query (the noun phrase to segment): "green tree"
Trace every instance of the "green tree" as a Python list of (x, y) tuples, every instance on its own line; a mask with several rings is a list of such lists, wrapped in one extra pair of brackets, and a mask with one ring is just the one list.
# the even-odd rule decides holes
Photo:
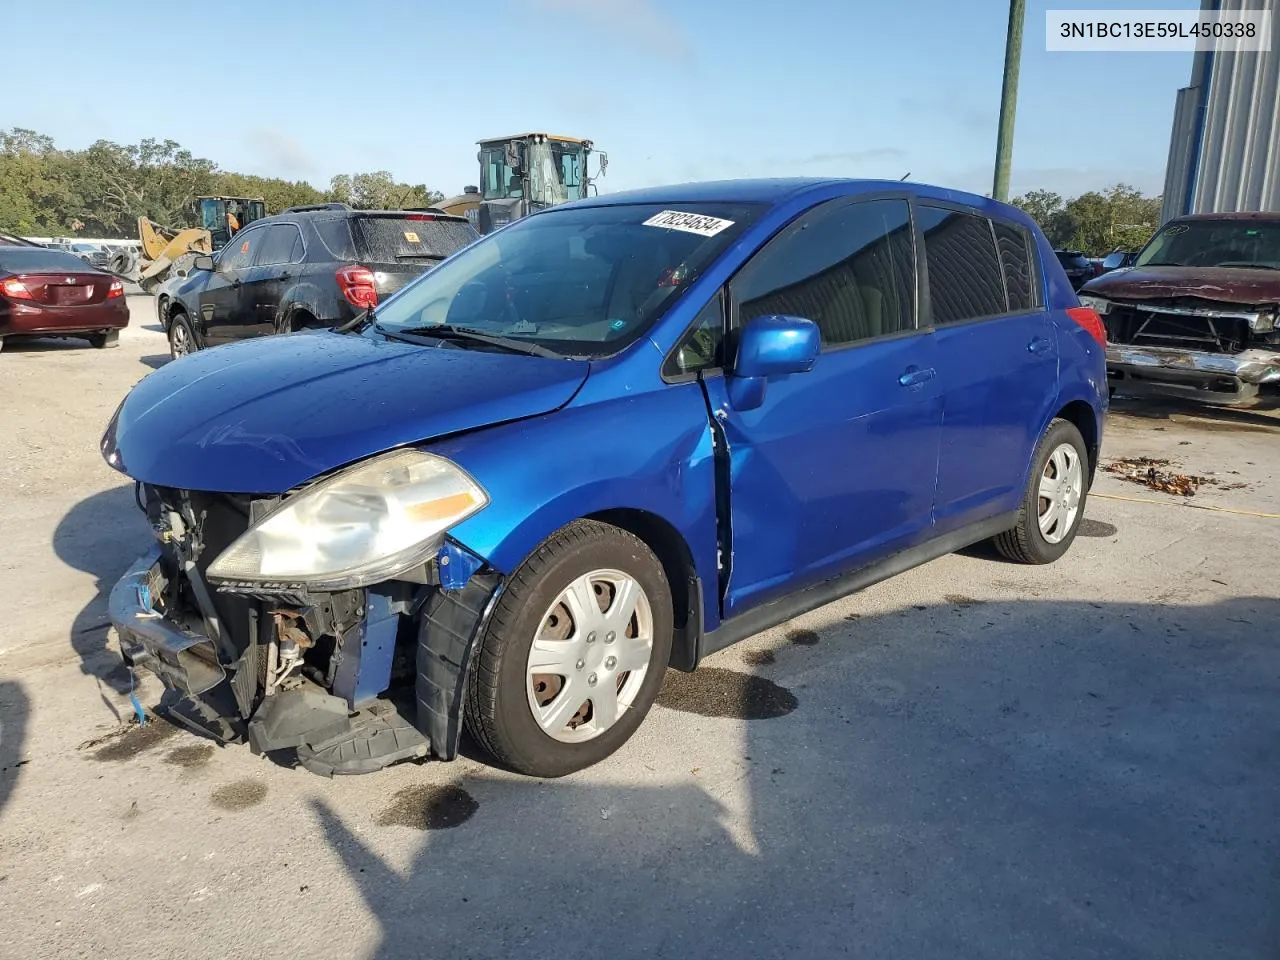
[(444, 194), (428, 189), (424, 184), (413, 185), (397, 182), (388, 170), (367, 173), (343, 174), (332, 177), (329, 194), (332, 201), (346, 203), (357, 209), (378, 210), (427, 207), (444, 198)]

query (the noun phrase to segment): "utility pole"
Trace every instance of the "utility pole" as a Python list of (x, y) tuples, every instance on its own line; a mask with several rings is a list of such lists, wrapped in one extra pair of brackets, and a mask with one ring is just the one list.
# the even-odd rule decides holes
[(1025, 6), (1025, 0), (1010, 0), (1010, 4), (997, 143), (993, 191), (993, 198), (999, 201), (1007, 202), (1012, 151)]

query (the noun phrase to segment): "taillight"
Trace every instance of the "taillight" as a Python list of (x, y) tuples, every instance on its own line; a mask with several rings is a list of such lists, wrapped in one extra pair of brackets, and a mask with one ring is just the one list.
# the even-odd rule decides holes
[(335, 273), (340, 290), (347, 301), (356, 309), (369, 309), (377, 306), (378, 298), (372, 271), (362, 265), (343, 266)]
[(1081, 306), (1066, 309), (1066, 313), (1069, 317), (1083, 328), (1101, 345), (1105, 347), (1107, 342), (1106, 330), (1101, 317), (1093, 308)]
[(21, 279), (11, 277), (0, 282), (0, 291), (5, 296), (14, 299), (25, 299), (29, 300), (34, 299), (32, 292)]
[(123, 297), (124, 293), (124, 286), (123, 281), (112, 281), (107, 294), (108, 299)]

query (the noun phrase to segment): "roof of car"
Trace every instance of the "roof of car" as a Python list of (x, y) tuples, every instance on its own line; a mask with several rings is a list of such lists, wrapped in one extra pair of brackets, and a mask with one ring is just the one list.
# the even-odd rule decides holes
[(833, 178), (772, 178), (768, 179), (744, 179), (696, 182), (604, 194), (574, 202), (574, 206), (691, 202), (752, 202), (776, 204), (806, 192), (835, 187), (850, 195), (889, 190), (900, 190), (924, 198), (952, 202), (989, 209), (995, 202), (988, 198), (966, 192), (907, 181)]
[(1250, 221), (1280, 222), (1280, 212), (1248, 211), (1235, 211), (1229, 212), (1189, 214), (1174, 218), (1168, 222), (1220, 221), (1225, 220)]

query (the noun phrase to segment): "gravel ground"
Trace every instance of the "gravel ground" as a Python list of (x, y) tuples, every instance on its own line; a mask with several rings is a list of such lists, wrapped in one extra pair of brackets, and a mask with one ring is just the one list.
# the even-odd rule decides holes
[[(106, 645), (104, 593), (149, 539), (126, 484), (99, 459), (99, 432), (124, 393), (168, 354), (146, 298), (131, 298), (134, 322), (113, 351), (54, 341), (8, 347), (0, 357), (0, 485), (7, 493), (0, 515), (0, 908), (3, 957), (248, 957), (292, 954), (340, 958), (536, 956), (562, 954), (662, 957), (1275, 957), (1280, 950), (1280, 588), (1276, 557), (1280, 516), (1280, 418), (1119, 402), (1108, 429), (1104, 458), (1150, 456), (1214, 481), (1188, 502), (1101, 473), (1081, 536), (1065, 560), (1046, 569), (1005, 565), (979, 550), (945, 558), (723, 651), (694, 676), (670, 674), (658, 705), (631, 745), (595, 769), (552, 783), (524, 781), (472, 760), (403, 765), (374, 776), (328, 781), (254, 757), (243, 747), (219, 748), (161, 722), (129, 727), (128, 682)], [(141, 700), (155, 702), (157, 686), (143, 682)]]

